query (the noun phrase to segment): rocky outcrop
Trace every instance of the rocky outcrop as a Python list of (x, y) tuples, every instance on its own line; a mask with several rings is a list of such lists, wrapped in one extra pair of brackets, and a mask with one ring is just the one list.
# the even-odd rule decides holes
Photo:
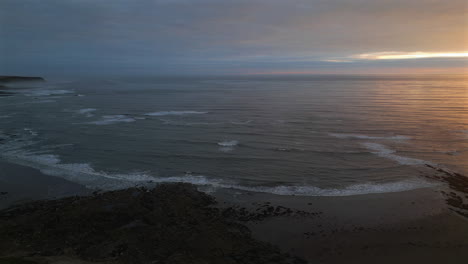
[(37, 81), (45, 81), (45, 79), (41, 77), (36, 77), (18, 76), (0, 76), (0, 83), (7, 83), (18, 82)]
[(275, 246), (253, 239), (248, 228), (226, 216), (221, 209), (214, 207), (215, 201), (213, 197), (198, 191), (195, 186), (187, 184), (162, 184), (153, 189), (134, 188), (97, 194), (85, 197), (75, 197), (46, 201), (39, 201), (0, 211), (0, 256), (18, 258), (18, 254), (24, 255), (19, 259), (34, 260), (56, 256), (75, 256), (81, 261), (123, 263), (218, 264), (224, 263), (233, 264), (239, 263), (248, 264), (276, 263), (281, 264), (306, 263), (300, 259), (281, 253)]

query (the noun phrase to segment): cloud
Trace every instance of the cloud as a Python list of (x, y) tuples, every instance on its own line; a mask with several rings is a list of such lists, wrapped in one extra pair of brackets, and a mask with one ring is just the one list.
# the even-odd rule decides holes
[(463, 52), (383, 52), (367, 53), (350, 56), (351, 58), (367, 60), (393, 60), (416, 59), (439, 58), (468, 58), (468, 51)]
[[(425, 54), (446, 53), (455, 53), (466, 49), (467, 4), (465, 0), (291, 0), (142, 0), (135, 1), (116, 0), (1, 0), (0, 5), (0, 71), (13, 73), (36, 72), (90, 71), (97, 72), (156, 72), (160, 74), (179, 73), (225, 73), (238, 72), (244, 69), (277, 69), (335, 67), (342, 64), (349, 68), (365, 66), (355, 64), (361, 61), (371, 61), (372, 56), (383, 56), (368, 51), (420, 51)], [(461, 63), (446, 60), (445, 64), (459, 67)], [(417, 67), (431, 67), (430, 61)], [(367, 59), (354, 56), (368, 54)], [(384, 59), (372, 59), (379, 62)], [(447, 57), (430, 57), (442, 59)]]

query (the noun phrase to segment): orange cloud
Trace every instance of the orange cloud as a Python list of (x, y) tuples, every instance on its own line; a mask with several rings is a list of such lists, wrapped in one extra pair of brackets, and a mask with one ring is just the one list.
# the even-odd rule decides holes
[(434, 58), (468, 58), (468, 51), (464, 51), (462, 52), (380, 52), (370, 53), (358, 54), (350, 57), (356, 59), (373, 60), (392, 60), (411, 59)]

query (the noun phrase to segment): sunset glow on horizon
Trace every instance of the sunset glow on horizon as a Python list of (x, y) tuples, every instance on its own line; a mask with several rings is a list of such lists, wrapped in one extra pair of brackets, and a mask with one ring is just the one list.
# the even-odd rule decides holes
[(338, 0), (238, 0), (234, 1), (220, 0), (141, 0), (136, 2), (123, 0), (80, 1), (30, 0), (2, 0), (0, 4), (0, 16), (4, 22), (0, 31), (2, 59), (0, 70), (5, 74), (108, 74), (213, 75), (251, 74), (258, 72), (298, 72), (325, 73), (400, 72), (417, 73), (424, 69), (434, 68), (425, 72), (441, 72), (464, 73), (468, 71), (467, 5), (465, 0), (352, 0), (348, 1)]
[(436, 58), (468, 58), (468, 51), (464, 51), (462, 52), (445, 52), (447, 53), (441, 52), (381, 52), (361, 54), (355, 55), (351, 58), (370, 60), (392, 60), (413, 59)]

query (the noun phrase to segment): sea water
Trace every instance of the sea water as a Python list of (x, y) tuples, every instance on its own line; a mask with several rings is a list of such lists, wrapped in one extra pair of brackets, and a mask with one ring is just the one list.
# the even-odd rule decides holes
[(216, 188), (230, 188), (248, 192), (266, 192), (281, 195), (348, 195), (400, 191), (428, 187), (437, 184), (426, 179), (423, 174), (430, 173), (425, 164), (446, 168), (468, 174), (468, 75), (335, 76), (321, 76), (159, 77), (50, 78), (44, 83), (17, 83), (3, 90), (13, 93), (0, 97), (0, 158), (15, 163), (36, 168), (47, 174), (58, 176), (93, 188), (114, 189), (164, 182), (185, 182)]

